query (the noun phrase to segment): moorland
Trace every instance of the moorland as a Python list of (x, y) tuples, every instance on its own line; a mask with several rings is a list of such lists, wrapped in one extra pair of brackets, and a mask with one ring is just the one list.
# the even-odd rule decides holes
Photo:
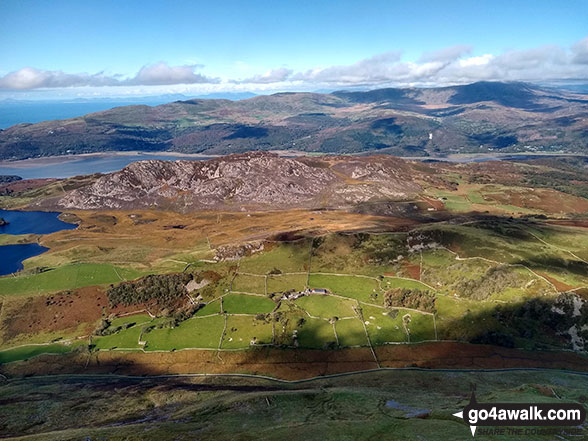
[(328, 430), (342, 439), (372, 439), (393, 430), (396, 439), (415, 439), (416, 434), (452, 433), (452, 439), (466, 439), (470, 432), (450, 415), (467, 401), (470, 382), (480, 384), (480, 397), (491, 400), (585, 400), (588, 341), (588, 166), (586, 157), (551, 157), (463, 163), (408, 160), (390, 156), (282, 156), (266, 152), (249, 152), (200, 161), (141, 160), (113, 173), (46, 179), (6, 179), (0, 186), (0, 209), (59, 211), (61, 220), (77, 227), (44, 234), (0, 234), (0, 246), (38, 244), (48, 250), (23, 261), (23, 270), (0, 277), (0, 430), (6, 438), (77, 439), (82, 435), (130, 440), (139, 429), (143, 439), (179, 439), (197, 430), (206, 439), (274, 439), (286, 431), (313, 439)]

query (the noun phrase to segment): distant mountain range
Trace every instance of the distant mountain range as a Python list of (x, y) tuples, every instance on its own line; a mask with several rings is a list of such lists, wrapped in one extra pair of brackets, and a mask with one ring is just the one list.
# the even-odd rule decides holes
[(369, 91), (339, 91), (328, 94), (310, 93), (281, 93), (234, 101), (223, 99), (190, 99), (152, 107), (144, 105), (124, 106), (71, 119), (17, 125), (0, 131), (0, 159), (18, 159), (42, 156), (112, 151), (175, 151), (189, 153), (224, 154), (258, 150), (289, 150), (326, 153), (383, 153), (404, 156), (425, 156), (440, 157), (453, 153), (562, 151), (588, 154), (588, 97), (567, 90), (542, 87), (525, 83), (480, 82), (467, 85), (437, 88), (381, 89)]

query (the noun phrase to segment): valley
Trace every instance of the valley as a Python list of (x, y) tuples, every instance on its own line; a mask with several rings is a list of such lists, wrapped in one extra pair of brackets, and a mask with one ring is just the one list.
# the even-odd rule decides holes
[[(41, 235), (1, 235), (3, 243), (39, 243), (50, 251), (26, 260), (22, 272), (0, 278), (2, 305), (0, 314), (1, 372), (79, 372), (109, 369), (127, 373), (246, 372), (293, 378), (389, 366), (456, 367), (558, 367), (584, 370), (587, 339), (588, 237), (584, 217), (588, 207), (581, 184), (570, 190), (564, 185), (571, 176), (581, 183), (583, 159), (536, 159), (518, 162), (452, 163), (422, 163), (391, 158), (283, 158), (270, 153), (254, 153), (196, 162), (143, 161), (111, 174), (61, 179), (12, 192), (0, 198), (3, 207), (65, 209), (62, 218), (78, 227)], [(157, 190), (158, 200), (139, 196), (134, 210), (117, 208), (117, 199), (132, 207), (141, 187), (154, 188), (165, 181), (165, 191)], [(177, 198), (196, 180), (206, 193), (191, 192), (193, 204)], [(300, 196), (280, 210), (282, 194), (293, 198), (292, 185), (301, 185)], [(501, 360), (483, 355), (489, 346), (505, 353)], [(291, 357), (308, 360), (288, 374)], [(538, 176), (550, 176), (549, 189), (540, 181), (533, 185)], [(441, 352), (470, 354), (448, 360)], [(263, 363), (246, 360), (264, 352)], [(239, 193), (252, 202), (247, 206), (237, 200)], [(314, 365), (313, 350), (322, 361)], [(322, 357), (336, 357), (325, 365)], [(564, 359), (561, 351), (573, 351)], [(369, 188), (377, 183), (378, 193)]]

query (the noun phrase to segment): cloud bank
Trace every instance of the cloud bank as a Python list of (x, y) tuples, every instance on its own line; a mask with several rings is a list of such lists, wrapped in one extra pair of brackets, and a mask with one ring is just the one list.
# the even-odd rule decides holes
[(205, 66), (199, 65), (169, 66), (165, 61), (143, 66), (135, 75), (125, 78), (120, 75), (108, 75), (103, 72), (93, 74), (43, 70), (28, 67), (0, 76), (0, 89), (9, 90), (61, 89), (79, 87), (156, 86), (189, 85), (214, 86), (216, 90), (234, 90), (248, 87), (252, 90), (291, 89), (308, 89), (324, 87), (432, 86), (468, 83), (484, 80), (497, 81), (519, 81), (540, 82), (563, 81), (588, 81), (588, 36), (568, 47), (550, 45), (521, 50), (512, 50), (497, 54), (471, 55), (473, 48), (464, 44), (424, 53), (415, 61), (403, 61), (401, 51), (390, 51), (372, 56), (348, 65), (339, 65), (310, 69), (298, 72), (283, 66), (245, 78), (216, 78), (199, 73)]
[(170, 66), (162, 61), (158, 63), (143, 66), (135, 76), (127, 79), (121, 79), (119, 75), (106, 75), (102, 72), (95, 74), (82, 73), (70, 74), (60, 71), (41, 70), (29, 67), (23, 68), (17, 71), (11, 72), (0, 78), (0, 88), (16, 90), (22, 90), (46, 88), (93, 87), (109, 86), (158, 85), (189, 84), (214, 84), (221, 81), (217, 78), (211, 78), (195, 72), (202, 65)]

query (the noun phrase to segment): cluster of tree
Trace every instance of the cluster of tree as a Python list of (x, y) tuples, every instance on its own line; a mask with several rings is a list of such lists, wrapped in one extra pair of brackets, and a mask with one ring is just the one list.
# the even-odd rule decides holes
[(423, 290), (404, 288), (397, 288), (386, 292), (384, 295), (384, 306), (387, 308), (401, 307), (415, 309), (427, 312), (436, 312), (435, 308), (436, 296), (428, 290)]
[(32, 268), (20, 270), (20, 273), (23, 274), (31, 275), (43, 273), (52, 270), (51, 268), (45, 267), (34, 267)]
[(466, 297), (478, 300), (484, 300), (495, 294), (503, 292), (506, 288), (513, 288), (520, 287), (523, 282), (521, 276), (515, 271), (510, 270), (508, 267), (502, 265), (489, 268), (481, 277), (474, 279), (468, 279), (459, 281), (455, 286), (456, 290), (461, 297)]
[(134, 304), (148, 303), (154, 301), (161, 307), (172, 307), (177, 304), (178, 300), (187, 294), (186, 284), (193, 279), (193, 275), (189, 273), (177, 273), (179, 274), (150, 275), (131, 282), (124, 282), (116, 286), (111, 285), (107, 292), (108, 298), (111, 306), (116, 306), (121, 304), (126, 306)]
[(135, 323), (131, 322), (125, 324), (120, 326), (112, 327), (110, 319), (103, 318), (98, 325), (94, 332), (94, 335), (99, 336), (105, 336), (110, 335), (129, 328), (135, 325)]

